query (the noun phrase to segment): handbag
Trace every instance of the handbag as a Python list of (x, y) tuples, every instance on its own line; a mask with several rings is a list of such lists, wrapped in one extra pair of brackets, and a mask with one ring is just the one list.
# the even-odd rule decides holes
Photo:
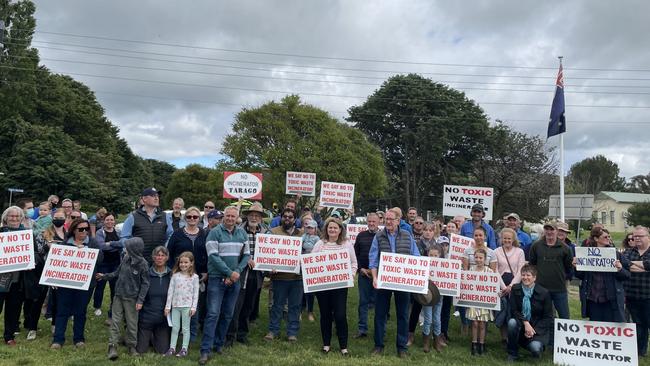
[(514, 278), (513, 270), (509, 261), (508, 256), (505, 250), (503, 250), (504, 255), (506, 259), (510, 272), (507, 272), (502, 274), (502, 279), (504, 283), (506, 286), (510, 285), (510, 284)]

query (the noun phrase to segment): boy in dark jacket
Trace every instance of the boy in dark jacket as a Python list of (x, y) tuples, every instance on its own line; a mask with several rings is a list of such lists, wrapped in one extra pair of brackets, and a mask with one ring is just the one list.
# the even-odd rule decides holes
[(141, 308), (150, 285), (147, 262), (143, 256), (144, 244), (143, 240), (137, 236), (126, 240), (125, 245), (126, 253), (120, 265), (116, 271), (108, 274), (97, 273), (97, 279), (110, 280), (117, 277), (115, 293), (112, 309), (112, 322), (109, 339), (108, 358), (113, 361), (118, 358), (117, 347), (122, 327), (122, 320), (126, 319), (126, 332), (125, 341), (131, 355), (137, 355), (136, 347), (138, 320), (138, 312)]

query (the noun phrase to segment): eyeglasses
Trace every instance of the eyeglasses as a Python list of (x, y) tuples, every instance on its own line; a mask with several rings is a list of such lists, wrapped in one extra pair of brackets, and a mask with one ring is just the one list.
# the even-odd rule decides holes
[(397, 219), (395, 218), (387, 218), (386, 216), (385, 220), (388, 221), (393, 221)]
[(287, 219), (293, 220), (294, 218), (293, 216), (289, 216), (286, 215), (282, 216), (282, 218)]
[(67, 209), (67, 208), (71, 208), (74, 206), (62, 206), (62, 208)]
[(204, 208), (205, 209), (213, 209), (216, 207), (214, 206), (205, 205)]
[(199, 219), (200, 216), (196, 215), (186, 215), (186, 217), (185, 215), (186, 219)]
[(421, 222), (416, 222), (413, 224), (422, 225), (425, 223)]
[(89, 227), (78, 227), (75, 229), (79, 232), (87, 232), (89, 229)]
[(646, 235), (634, 235), (633, 237), (634, 239), (638, 239), (648, 236)]
[(73, 219), (78, 219), (81, 217), (79, 216), (71, 216), (71, 219), (75, 220)]
[(608, 235), (604, 235), (606, 236), (601, 236), (601, 238), (606, 239), (610, 239), (610, 236)]

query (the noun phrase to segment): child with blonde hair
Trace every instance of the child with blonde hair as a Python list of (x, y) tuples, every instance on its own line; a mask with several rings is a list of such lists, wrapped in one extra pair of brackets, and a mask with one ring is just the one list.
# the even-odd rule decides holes
[[(170, 347), (164, 355), (168, 357), (176, 353), (176, 357), (187, 357), (190, 338), (190, 319), (196, 312), (199, 294), (199, 276), (195, 273), (194, 258), (192, 252), (186, 251), (179, 255), (173, 269), (173, 274), (169, 285), (166, 305), (164, 311), (166, 317), (171, 313), (172, 330), (170, 342)], [(181, 349), (177, 354), (176, 347), (180, 328), (182, 327), (183, 340)]]

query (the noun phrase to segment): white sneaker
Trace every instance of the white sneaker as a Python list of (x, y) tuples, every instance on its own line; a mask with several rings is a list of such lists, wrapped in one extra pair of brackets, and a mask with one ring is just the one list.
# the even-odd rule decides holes
[(100, 308), (96, 308), (94, 312), (94, 315), (97, 316), (101, 316), (102, 314), (102, 310)]
[(28, 333), (27, 338), (25, 339), (30, 340), (35, 340), (37, 335), (37, 334), (36, 330), (30, 330)]
[(459, 311), (455, 311), (453, 314), (454, 317), (459, 317), (460, 315)]

